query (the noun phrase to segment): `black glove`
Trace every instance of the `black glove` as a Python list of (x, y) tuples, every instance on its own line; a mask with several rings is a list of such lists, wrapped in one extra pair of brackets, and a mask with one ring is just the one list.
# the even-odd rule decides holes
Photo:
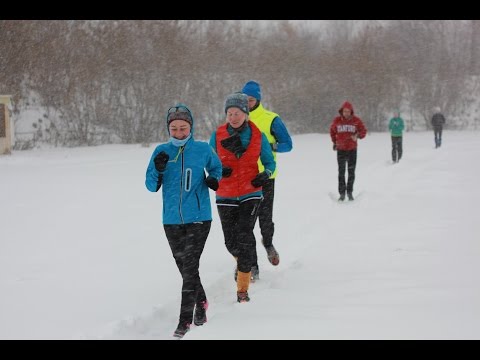
[(157, 186), (156, 191), (157, 193), (160, 188), (161, 188), (163, 179), (163, 174), (159, 174), (159, 175), (157, 182)]
[(264, 185), (266, 181), (270, 178), (270, 175), (266, 172), (265, 171), (256, 175), (256, 176), (251, 182), (251, 184), (255, 187), (260, 187)]
[(163, 151), (156, 155), (156, 156), (154, 159), (154, 161), (155, 167), (158, 172), (162, 172), (165, 170), (166, 166), (167, 163), (169, 159), (169, 155)]
[(222, 177), (228, 178), (229, 177), (230, 177), (233, 171), (233, 169), (229, 167), (223, 167), (222, 170)]
[(337, 149), (337, 145), (335, 144), (333, 144), (333, 150), (336, 151)]
[(220, 141), (221, 145), (227, 150), (235, 154), (237, 158), (240, 158), (246, 150), (243, 146), (241, 142), (240, 136), (238, 133), (234, 133), (233, 135), (227, 138)]
[(218, 180), (216, 178), (209, 176), (208, 176), (205, 181), (208, 187), (213, 190), (216, 191), (218, 190), (219, 186)]

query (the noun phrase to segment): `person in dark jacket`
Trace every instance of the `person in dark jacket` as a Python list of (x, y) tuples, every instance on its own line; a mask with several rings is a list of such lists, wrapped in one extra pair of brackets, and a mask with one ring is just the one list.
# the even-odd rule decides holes
[[(360, 118), (354, 115), (353, 107), (347, 100), (339, 110), (340, 116), (335, 117), (330, 128), (330, 133), (333, 144), (333, 150), (337, 151), (338, 173), (338, 188), (340, 196), (338, 201), (344, 201), (346, 192), (350, 201), (354, 201), (353, 192), (353, 187), (355, 179), (355, 173), (357, 157), (357, 139), (362, 139), (367, 135), (367, 130), (364, 124)], [(345, 182), (345, 171), (348, 167), (348, 183)]]
[(442, 142), (442, 132), (446, 121), (444, 116), (441, 112), (441, 110), (438, 106), (434, 109), (434, 113), (432, 117), (431, 122), (434, 132), (435, 148), (439, 148), (441, 146)]
[[(275, 170), (276, 165), (269, 142), (264, 134), (248, 118), (249, 112), (247, 95), (239, 93), (227, 96), (225, 104), (226, 123), (218, 127), (211, 137), (210, 144), (217, 151), (223, 167), (222, 176), (216, 195), (216, 201), (224, 235), (226, 248), (237, 261), (236, 275), (237, 285), (237, 302), (248, 302), (250, 298), (248, 292), (251, 276), (251, 271), (254, 261), (256, 242), (254, 230), (260, 204), (263, 198), (262, 187), (271, 176)], [(259, 172), (258, 163), (259, 159), (264, 164), (264, 171)]]
[(390, 119), (389, 124), (389, 129), (391, 134), (392, 146), (392, 159), (393, 163), (398, 163), (402, 157), (403, 151), (402, 141), (403, 137), (404, 123), (403, 119), (400, 117), (400, 113), (398, 110), (394, 112), (394, 117)]
[[(273, 151), (274, 159), (276, 160), (277, 153), (285, 153), (291, 151), (293, 145), (291, 137), (284, 123), (278, 114), (264, 108), (261, 101), (262, 97), (260, 84), (256, 81), (250, 80), (242, 87), (242, 92), (248, 96), (249, 108), (249, 119), (264, 133), (268, 140)], [(274, 226), (273, 217), (273, 213), (275, 186), (275, 179), (277, 175), (278, 167), (270, 178), (262, 187), (264, 199), (260, 205), (259, 216), (259, 224), (262, 237), (262, 243), (265, 248), (269, 262), (276, 267), (279, 263), (280, 259), (279, 254), (273, 244)], [(252, 270), (252, 281), (259, 280), (259, 269), (256, 248), (255, 250), (255, 261)], [(259, 172), (263, 171), (264, 165), (259, 161)]]
[[(163, 203), (163, 218), (164, 230), (174, 258), (183, 280), (181, 306), (178, 326), (174, 333), (174, 337), (183, 337), (190, 327), (192, 322), (198, 326), (202, 325), (207, 321), (206, 314), (208, 303), (206, 295), (199, 276), (199, 262), (211, 227), (212, 215), (209, 188), (215, 191), (218, 187), (222, 171), (222, 165), (215, 151), (205, 142), (195, 141), (193, 137), (193, 115), (186, 105), (179, 104), (167, 110), (167, 126), (170, 137), (168, 142), (157, 146), (150, 159), (146, 173), (146, 186), (149, 191), (156, 192), (162, 187)], [(204, 175), (207, 170), (208, 176)]]

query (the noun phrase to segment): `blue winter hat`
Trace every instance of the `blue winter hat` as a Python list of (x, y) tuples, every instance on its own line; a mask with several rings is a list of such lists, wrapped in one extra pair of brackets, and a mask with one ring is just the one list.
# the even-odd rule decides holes
[(242, 90), (242, 92), (248, 96), (249, 96), (253, 97), (259, 101), (261, 101), (261, 89), (259, 83), (256, 82), (252, 80), (247, 82), (244, 86)]
[(238, 92), (227, 96), (225, 104), (225, 113), (227, 113), (227, 110), (232, 107), (235, 107), (239, 109), (243, 112), (248, 115), (249, 113), (248, 101), (248, 97), (244, 93)]

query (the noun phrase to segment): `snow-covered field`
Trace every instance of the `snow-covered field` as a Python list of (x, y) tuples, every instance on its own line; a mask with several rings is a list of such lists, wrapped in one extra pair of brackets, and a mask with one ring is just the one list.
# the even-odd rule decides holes
[[(251, 303), (236, 304), (236, 287), (233, 277), (234, 262), (224, 246), (220, 223), (214, 206), (214, 222), (201, 262), (200, 274), (209, 299), (208, 322), (202, 327), (193, 327), (185, 339), (480, 339), (480, 224), (477, 206), (480, 202), (478, 158), (480, 154), (479, 132), (461, 132), (445, 131), (443, 148), (434, 150), (433, 132), (406, 133), (404, 139), (404, 158), (394, 166), (390, 160), (390, 138), (388, 134), (370, 134), (360, 142), (354, 195), (358, 195), (356, 202), (339, 204), (332, 200), (337, 188), (337, 163), (329, 137), (323, 134), (295, 136), (293, 152), (280, 155), (274, 218), (276, 226), (275, 244), (281, 255), (279, 267), (269, 265), (262, 245), (258, 244), (261, 280), (250, 287)], [(91, 148), (52, 149), (18, 152), (0, 158), (0, 339), (170, 339), (177, 322), (180, 304), (181, 279), (166, 240), (161, 222), (161, 193), (149, 193), (144, 186), (145, 169), (153, 147), (111, 145)]]

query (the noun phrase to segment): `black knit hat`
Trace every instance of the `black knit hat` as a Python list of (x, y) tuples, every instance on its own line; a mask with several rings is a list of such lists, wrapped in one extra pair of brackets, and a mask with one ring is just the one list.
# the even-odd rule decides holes
[(170, 108), (167, 112), (167, 127), (172, 121), (177, 120), (183, 120), (189, 123), (192, 128), (193, 124), (193, 117), (191, 112), (189, 108), (185, 105), (181, 103), (180, 103), (175, 106)]

